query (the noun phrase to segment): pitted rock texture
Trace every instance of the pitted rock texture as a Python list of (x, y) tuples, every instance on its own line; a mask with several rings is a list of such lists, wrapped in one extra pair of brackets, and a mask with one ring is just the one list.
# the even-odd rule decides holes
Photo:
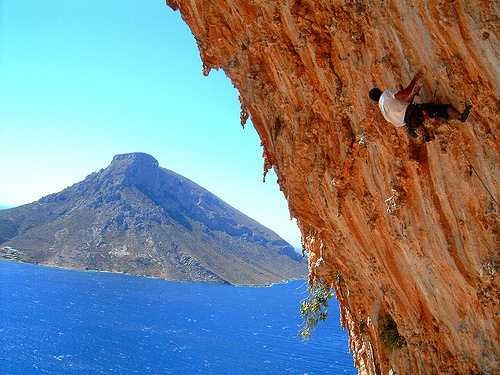
[[(243, 121), (248, 114), (264, 146), (265, 168), (274, 168), (293, 217), (297, 218), (309, 260), (309, 276), (333, 284), (342, 308), (342, 322), (349, 330), (355, 363), (361, 374), (453, 374), (500, 373), (500, 274), (499, 169), (500, 133), (500, 1), (432, 0), (428, 1), (254, 0), (166, 0), (173, 9), (179, 10), (196, 38), (206, 74), (212, 69), (223, 69), (240, 93)], [(404, 130), (387, 123), (367, 94), (372, 87), (403, 89), (419, 70), (425, 77), (418, 101), (449, 103), (461, 111), (470, 103), (473, 108), (468, 122), (433, 120), (425, 122), (432, 139), (430, 143), (409, 139)], [(401, 338), (402, 345), (392, 345), (382, 341), (380, 333)], [(384, 321), (393, 322), (388, 333)]]

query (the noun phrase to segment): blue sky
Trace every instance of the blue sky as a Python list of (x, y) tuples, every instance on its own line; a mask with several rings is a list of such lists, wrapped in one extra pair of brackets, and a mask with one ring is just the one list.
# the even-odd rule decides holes
[(300, 247), (300, 234), (295, 222), (290, 220), (286, 201), (279, 189), (272, 171), (262, 183), (263, 169), (262, 150), (258, 136), (250, 121), (244, 130), (240, 125), (240, 106), (236, 91), (222, 70), (212, 71), (208, 77), (202, 76), (202, 65), (194, 38), (178, 12), (172, 11), (163, 0), (105, 0), (68, 1), (0, 0), (0, 205), (15, 206), (31, 202), (82, 180), (89, 174), (107, 166), (116, 154), (132, 152), (145, 152), (155, 157), (161, 166), (183, 175), (209, 190), (239, 210), (272, 229), (296, 247)]

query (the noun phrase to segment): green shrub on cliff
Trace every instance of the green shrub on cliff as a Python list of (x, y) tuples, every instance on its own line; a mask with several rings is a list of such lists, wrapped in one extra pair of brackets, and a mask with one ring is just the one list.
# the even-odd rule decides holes
[(387, 349), (396, 348), (401, 349), (406, 343), (405, 338), (399, 334), (396, 324), (390, 315), (385, 315), (387, 316), (379, 318), (379, 337), (382, 341), (383, 347)]
[(306, 340), (312, 336), (312, 332), (320, 321), (325, 321), (328, 315), (328, 300), (334, 295), (324, 284), (321, 280), (319, 281), (314, 281), (313, 285), (308, 288), (309, 294), (308, 298), (301, 303), (301, 315), (304, 319), (304, 323), (300, 333), (303, 339)]

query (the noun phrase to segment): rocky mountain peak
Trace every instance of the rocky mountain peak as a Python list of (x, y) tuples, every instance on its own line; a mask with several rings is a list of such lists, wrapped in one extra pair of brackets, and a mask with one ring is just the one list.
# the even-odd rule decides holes
[(160, 170), (158, 161), (152, 156), (145, 153), (138, 152), (136, 153), (131, 153), (116, 155), (109, 166), (104, 171), (104, 173), (101, 179), (109, 179), (112, 174), (114, 183), (130, 187), (135, 186), (151, 192), (156, 192), (160, 189), (159, 176)]
[(143, 167), (149, 165), (158, 167), (159, 165), (158, 161), (152, 156), (146, 153), (140, 152), (136, 152), (134, 153), (130, 153), (115, 155), (110, 165), (111, 166), (115, 166), (120, 164), (124, 164), (135, 165)]
[(0, 243), (7, 249), (16, 249), (16, 258), (23, 261), (60, 267), (111, 271), (183, 281), (201, 281), (230, 284), (261, 285), (305, 276), (307, 269), (305, 262), (290, 245), (273, 232), (235, 209), (192, 181), (159, 166), (156, 159), (145, 153), (116, 155), (108, 167), (90, 175), (84, 180), (62, 191), (25, 206), (0, 211)]

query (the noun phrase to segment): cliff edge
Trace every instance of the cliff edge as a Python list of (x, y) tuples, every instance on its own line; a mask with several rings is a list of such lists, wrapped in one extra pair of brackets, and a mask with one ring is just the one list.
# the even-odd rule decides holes
[[(222, 68), (239, 91), (242, 108), (242, 122), (249, 116), (263, 143), (265, 168), (274, 168), (292, 216), (298, 219), (309, 261), (309, 276), (333, 284), (341, 306), (343, 323), (349, 330), (355, 363), (361, 374), (471, 374), (500, 372), (500, 224), (499, 220), (500, 82), (500, 2), (453, 0), (408, 1), (320, 0), (166, 0), (173, 9), (179, 10), (196, 38), (206, 74), (212, 69)], [(468, 122), (426, 121), (432, 139), (430, 143), (409, 139), (404, 130), (386, 122), (375, 104), (368, 99), (368, 91), (375, 86), (382, 88), (403, 88), (418, 70), (425, 74), (425, 85), (418, 100), (451, 103), (460, 110), (470, 103), (473, 108)]]

